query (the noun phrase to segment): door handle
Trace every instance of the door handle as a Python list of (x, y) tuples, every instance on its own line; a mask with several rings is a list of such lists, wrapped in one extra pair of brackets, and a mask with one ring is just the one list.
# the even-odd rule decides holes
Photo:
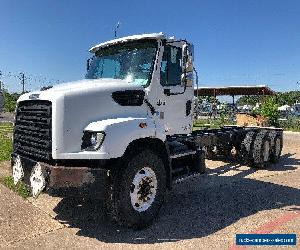
[(190, 115), (192, 106), (192, 101), (188, 100), (186, 103), (186, 116)]
[(168, 96), (175, 95), (184, 94), (185, 92), (185, 87), (183, 91), (184, 92), (174, 92), (176, 93), (172, 92), (171, 93), (171, 89), (164, 89), (164, 94)]
[(171, 94), (170, 89), (164, 89), (164, 94), (168, 96), (172, 95)]

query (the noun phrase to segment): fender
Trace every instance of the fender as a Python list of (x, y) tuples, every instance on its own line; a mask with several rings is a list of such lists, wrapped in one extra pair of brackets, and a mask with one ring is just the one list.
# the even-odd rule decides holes
[[(101, 147), (98, 153), (105, 153), (106, 157), (104, 158), (115, 158), (120, 157), (124, 154), (126, 149), (131, 142), (138, 139), (145, 138), (155, 138), (160, 139), (163, 143), (167, 137), (162, 132), (156, 133), (156, 126), (153, 119), (147, 117), (137, 118), (127, 117), (129, 118), (119, 118), (109, 119), (93, 122), (88, 125), (84, 130), (87, 131), (93, 131), (98, 132), (103, 131), (105, 134), (105, 138)], [(158, 130), (161, 131), (161, 129)]]

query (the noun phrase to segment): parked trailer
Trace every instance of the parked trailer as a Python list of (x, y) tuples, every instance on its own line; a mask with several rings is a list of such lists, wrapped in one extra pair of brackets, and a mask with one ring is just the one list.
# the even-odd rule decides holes
[(107, 211), (111, 218), (122, 225), (139, 228), (149, 225), (157, 215), (163, 203), (167, 189), (171, 189), (173, 184), (204, 173), (205, 169), (205, 158), (225, 157), (229, 160), (237, 159), (250, 166), (261, 168), (266, 167), (269, 163), (278, 161), (282, 147), (282, 129), (228, 126), (218, 129), (209, 129), (193, 132), (194, 85), (193, 76), (193, 45), (184, 40), (168, 39), (161, 33), (126, 37), (102, 43), (90, 49), (94, 56), (87, 62), (87, 74), (85, 80), (55, 86), (51, 88), (22, 95), (18, 101), (15, 120), (12, 165), (14, 182), (24, 181), (30, 188), (35, 198), (43, 191), (52, 195), (67, 196), (87, 196), (105, 199)]

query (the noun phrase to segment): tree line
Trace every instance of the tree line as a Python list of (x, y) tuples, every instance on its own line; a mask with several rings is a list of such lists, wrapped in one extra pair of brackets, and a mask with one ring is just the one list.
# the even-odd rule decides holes
[(8, 91), (4, 90), (3, 89), (4, 103), (4, 111), (7, 112), (14, 112), (16, 107), (16, 103), (21, 94), (17, 93), (9, 93)]
[[(297, 102), (300, 102), (300, 91), (291, 91), (287, 92), (277, 92), (275, 96), (273, 96), (273, 99), (275, 103), (279, 106), (287, 105), (291, 106)], [(243, 96), (239, 98), (237, 102), (237, 105), (241, 106), (244, 105), (250, 105), (255, 106), (256, 103), (263, 103), (263, 102), (266, 97), (264, 96)]]

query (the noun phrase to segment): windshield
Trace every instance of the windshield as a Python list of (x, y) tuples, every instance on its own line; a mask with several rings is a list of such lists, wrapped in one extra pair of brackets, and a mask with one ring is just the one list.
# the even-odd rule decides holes
[(157, 40), (141, 40), (143, 41), (127, 42), (128, 43), (114, 45), (98, 50), (95, 55), (92, 59), (89, 69), (86, 75), (86, 79), (96, 79), (105, 78), (122, 79), (134, 84), (145, 87), (149, 85), (151, 78), (154, 63), (156, 54), (157, 46)]

